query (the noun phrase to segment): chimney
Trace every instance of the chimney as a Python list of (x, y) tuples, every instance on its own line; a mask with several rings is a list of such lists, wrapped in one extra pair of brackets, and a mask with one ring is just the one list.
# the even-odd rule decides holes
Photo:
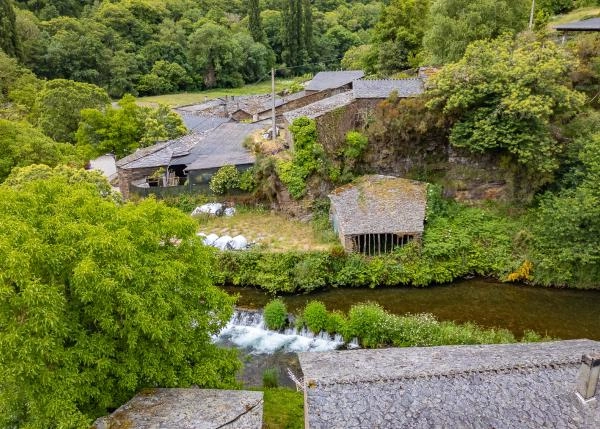
[(582, 361), (577, 380), (577, 392), (579, 397), (585, 402), (590, 401), (596, 398), (598, 392), (600, 395), (600, 390), (598, 388), (600, 373), (600, 352), (595, 352), (597, 353), (586, 354), (582, 356)]

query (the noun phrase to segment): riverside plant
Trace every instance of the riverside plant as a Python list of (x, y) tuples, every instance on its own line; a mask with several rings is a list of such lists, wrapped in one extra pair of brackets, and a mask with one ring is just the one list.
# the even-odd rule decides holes
[[(401, 347), (473, 344), (513, 343), (518, 341), (511, 332), (505, 329), (496, 329), (484, 328), (472, 323), (459, 324), (449, 321), (440, 321), (430, 314), (419, 314), (395, 315), (389, 313), (379, 305), (374, 303), (361, 303), (353, 305), (347, 314), (337, 311), (328, 312), (323, 302), (311, 301), (296, 319), (296, 329), (306, 327), (314, 333), (324, 331), (332, 335), (341, 334), (347, 343), (354, 338), (358, 339), (362, 347), (373, 348), (390, 346)], [(550, 338), (541, 336), (531, 331), (526, 331), (522, 339), (523, 342), (546, 341)], [(279, 313), (278, 321), (282, 320), (281, 315), (282, 303), (279, 299), (270, 302), (265, 309), (269, 308), (274, 313), (274, 307)]]

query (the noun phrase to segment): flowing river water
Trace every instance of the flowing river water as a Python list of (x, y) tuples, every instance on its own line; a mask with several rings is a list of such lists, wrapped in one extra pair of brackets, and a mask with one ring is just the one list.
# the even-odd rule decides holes
[[(369, 301), (378, 303), (393, 314), (417, 313), (431, 313), (441, 320), (451, 320), (459, 323), (474, 322), (481, 326), (508, 329), (519, 338), (527, 329), (556, 338), (565, 339), (586, 338), (600, 341), (600, 291), (542, 288), (499, 283), (482, 279), (474, 279), (455, 282), (447, 285), (421, 288), (331, 289), (306, 295), (283, 296), (290, 313), (298, 313), (310, 300), (320, 300), (331, 310), (347, 311), (353, 304)], [(262, 371), (267, 368), (279, 368), (281, 384), (292, 384), (285, 375), (288, 367), (297, 373), (299, 369), (295, 352), (329, 350), (342, 346), (341, 338), (332, 338), (326, 335), (314, 336), (307, 332), (296, 332), (291, 329), (284, 332), (273, 332), (265, 329), (261, 314), (253, 311), (262, 309), (272, 297), (259, 289), (231, 287), (224, 287), (228, 293), (238, 295), (237, 307), (251, 311), (238, 311), (228, 325), (215, 340), (222, 344), (242, 350), (244, 365), (242, 380), (246, 385), (260, 385)]]

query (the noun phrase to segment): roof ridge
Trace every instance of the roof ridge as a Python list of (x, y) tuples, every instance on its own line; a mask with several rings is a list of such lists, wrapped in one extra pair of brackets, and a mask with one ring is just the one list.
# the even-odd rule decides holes
[(451, 378), (471, 375), (474, 374), (505, 374), (517, 372), (520, 373), (531, 372), (542, 369), (555, 369), (573, 366), (578, 366), (582, 361), (572, 358), (570, 359), (558, 360), (541, 363), (527, 364), (519, 364), (504, 366), (475, 369), (455, 370), (451, 370), (417, 374), (397, 376), (362, 379), (354, 379), (331, 381), (327, 382), (321, 381), (315, 381), (316, 384), (324, 386), (331, 386), (341, 384), (368, 384), (384, 382), (391, 382), (407, 380), (415, 380), (439, 378)]

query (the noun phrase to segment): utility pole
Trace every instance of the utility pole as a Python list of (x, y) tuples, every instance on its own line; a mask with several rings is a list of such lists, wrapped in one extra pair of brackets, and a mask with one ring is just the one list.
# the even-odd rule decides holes
[(272, 89), (272, 140), (275, 141), (277, 133), (276, 128), (276, 118), (275, 97), (275, 70), (273, 67), (271, 71)]
[(532, 4), (531, 8), (529, 24), (529, 29), (530, 31), (533, 30), (534, 19), (535, 1), (536, 0), (532, 0)]

